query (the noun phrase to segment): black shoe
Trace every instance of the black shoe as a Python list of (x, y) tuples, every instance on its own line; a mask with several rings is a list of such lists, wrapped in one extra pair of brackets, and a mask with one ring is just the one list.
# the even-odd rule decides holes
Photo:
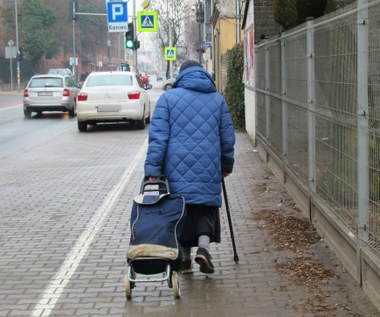
[(211, 261), (211, 257), (209, 253), (206, 249), (202, 248), (198, 248), (197, 253), (195, 257), (195, 261), (200, 265), (200, 271), (207, 274), (214, 273), (214, 267)]
[(185, 260), (184, 262), (183, 260), (180, 266), (180, 272), (183, 274), (189, 274), (193, 273), (191, 260)]

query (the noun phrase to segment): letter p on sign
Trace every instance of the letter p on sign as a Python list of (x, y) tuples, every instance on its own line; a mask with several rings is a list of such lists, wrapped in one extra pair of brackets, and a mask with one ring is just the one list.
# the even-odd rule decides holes
[(123, 14), (123, 5), (119, 4), (116, 4), (112, 6), (112, 19), (113, 21), (117, 21), (118, 20), (118, 16), (122, 16)]

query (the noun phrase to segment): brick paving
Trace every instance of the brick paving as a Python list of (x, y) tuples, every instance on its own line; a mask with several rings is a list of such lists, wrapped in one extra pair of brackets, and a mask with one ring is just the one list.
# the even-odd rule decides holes
[[(105, 202), (114, 199), (112, 195), (128, 165), (132, 164), (138, 150), (145, 139), (146, 131), (109, 129), (79, 134), (74, 125), (68, 131), (45, 140), (40, 144), (0, 159), (0, 199), (2, 203), (0, 209), (0, 316), (42, 316), (119, 316), (190, 317), (255, 316), (259, 317), (338, 316), (374, 317), (380, 315), (361, 290), (322, 241), (310, 246), (309, 254), (317, 261), (338, 274), (339, 278), (332, 278), (321, 281), (317, 288), (292, 283), (290, 279), (276, 270), (276, 263), (291, 256), (288, 251), (280, 251), (271, 242), (271, 235), (261, 221), (255, 219), (254, 215), (262, 210), (281, 209), (300, 218), (292, 201), (274, 176), (265, 168), (246, 133), (238, 133), (235, 171), (225, 180), (233, 219), (236, 244), (240, 260), (237, 265), (234, 261), (225, 209), (221, 209), (222, 221), (222, 243), (210, 246), (216, 271), (212, 276), (199, 273), (196, 263), (194, 275), (180, 276), (181, 300), (174, 300), (173, 292), (166, 284), (156, 283), (137, 284), (129, 301), (125, 298), (123, 277), (126, 272), (126, 253), (129, 237), (129, 215), (132, 199), (138, 192), (143, 172), (142, 160), (125, 177), (128, 181), (114, 202), (108, 206)], [(74, 248), (78, 253), (66, 269), (66, 274), (54, 288), (53, 294), (47, 294), (48, 302), (56, 301), (51, 311), (38, 310), (36, 306), (59, 272)], [(92, 229), (88, 227), (98, 212), (100, 216)], [(313, 304), (319, 295), (325, 297), (321, 305)], [(82, 241), (83, 233), (88, 231), (88, 236)]]

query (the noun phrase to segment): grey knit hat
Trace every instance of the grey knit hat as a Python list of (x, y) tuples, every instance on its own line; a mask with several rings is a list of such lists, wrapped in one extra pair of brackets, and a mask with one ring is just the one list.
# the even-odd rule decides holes
[(201, 67), (202, 69), (202, 65), (196, 61), (192, 60), (187, 60), (189, 61), (185, 61), (181, 66), (180, 69), (180, 73), (186, 69), (187, 68), (194, 66)]

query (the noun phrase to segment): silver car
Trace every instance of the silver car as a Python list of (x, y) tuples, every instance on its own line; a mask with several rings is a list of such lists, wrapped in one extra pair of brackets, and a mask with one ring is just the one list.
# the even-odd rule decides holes
[(166, 91), (167, 91), (173, 88), (173, 86), (176, 80), (177, 76), (170, 78), (166, 80), (162, 83), (162, 89)]
[(45, 74), (43, 75), (36, 75), (31, 78), (23, 92), (23, 108), (25, 117), (31, 117), (32, 112), (42, 113), (44, 111), (54, 111), (69, 112), (70, 116), (74, 117), (76, 113), (76, 97), (80, 89), (78, 84), (72, 76), (68, 75), (61, 75)]
[(82, 132), (87, 130), (87, 125), (94, 125), (100, 122), (132, 122), (136, 123), (138, 128), (145, 129), (146, 123), (150, 123), (151, 109), (151, 103), (150, 98), (146, 90), (152, 88), (151, 84), (143, 85), (139, 76), (135, 72), (124, 71), (114, 72), (109, 71), (105, 72), (91, 72), (83, 84), (82, 88), (77, 97), (77, 115), (78, 129)]

